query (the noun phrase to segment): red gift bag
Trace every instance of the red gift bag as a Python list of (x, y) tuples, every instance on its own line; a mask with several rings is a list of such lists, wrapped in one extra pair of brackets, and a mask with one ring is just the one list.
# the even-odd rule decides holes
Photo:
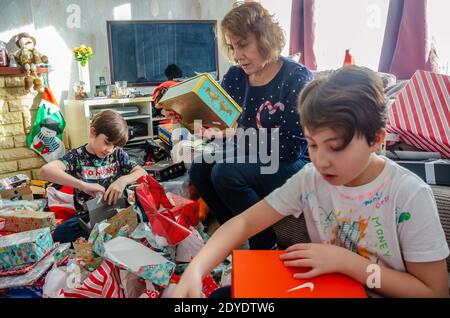
[(196, 202), (178, 197), (174, 200), (175, 205), (170, 202), (163, 188), (156, 180), (149, 176), (143, 176), (136, 182), (140, 185), (136, 189), (136, 197), (141, 206), (148, 218), (154, 234), (164, 237), (170, 245), (176, 245), (191, 234), (189, 227), (197, 225), (199, 221), (198, 216), (198, 204)]
[(443, 157), (450, 159), (450, 77), (445, 75), (438, 74), (419, 70), (414, 75), (398, 96), (389, 111), (388, 116), (387, 132), (399, 135), (401, 141), (420, 149), (428, 151), (441, 153)]

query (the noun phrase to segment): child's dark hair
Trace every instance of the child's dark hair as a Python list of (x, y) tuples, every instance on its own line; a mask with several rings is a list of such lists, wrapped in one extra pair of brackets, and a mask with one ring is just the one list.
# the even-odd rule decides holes
[(172, 80), (176, 78), (181, 78), (183, 75), (182, 70), (175, 64), (171, 64), (169, 65), (168, 65), (164, 72), (164, 73), (168, 80)]
[(94, 128), (96, 136), (103, 134), (107, 137), (108, 141), (112, 143), (115, 146), (124, 147), (128, 140), (128, 126), (124, 118), (118, 113), (112, 110), (105, 110), (96, 114), (93, 118), (91, 122), (91, 127)]
[(312, 132), (322, 128), (329, 128), (340, 134), (344, 141), (340, 149), (344, 149), (351, 141), (355, 134), (359, 136), (365, 136), (369, 146), (373, 144), (379, 131), (386, 126), (386, 102), (382, 80), (376, 72), (364, 67), (349, 65), (335, 71), (327, 77), (318, 78), (309, 83), (303, 90), (299, 98), (298, 104), (302, 126)]

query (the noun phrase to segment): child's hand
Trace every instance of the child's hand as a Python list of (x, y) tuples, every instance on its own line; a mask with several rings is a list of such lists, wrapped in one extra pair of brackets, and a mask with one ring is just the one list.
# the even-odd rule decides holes
[(113, 202), (115, 205), (122, 194), (126, 186), (126, 185), (125, 181), (124, 183), (121, 178), (119, 178), (109, 186), (103, 196), (103, 200), (107, 202), (109, 206), (110, 205), (112, 205)]
[(307, 267), (312, 269), (304, 273), (295, 273), (294, 278), (307, 279), (320, 275), (330, 273), (339, 273), (342, 268), (342, 264), (346, 261), (346, 257), (348, 257), (348, 253), (352, 253), (352, 252), (344, 248), (333, 245), (325, 244), (296, 244), (286, 249), (284, 254), (280, 256), (281, 260), (284, 261), (285, 266), (292, 267)]
[(105, 193), (105, 188), (102, 186), (96, 183), (91, 183), (83, 182), (82, 186), (80, 190), (85, 193), (93, 197), (95, 197), (97, 193), (101, 193), (101, 194)]
[(186, 270), (186, 271), (182, 276), (180, 282), (176, 286), (175, 290), (170, 297), (173, 298), (201, 298), (202, 283), (202, 279), (201, 275), (191, 271)]

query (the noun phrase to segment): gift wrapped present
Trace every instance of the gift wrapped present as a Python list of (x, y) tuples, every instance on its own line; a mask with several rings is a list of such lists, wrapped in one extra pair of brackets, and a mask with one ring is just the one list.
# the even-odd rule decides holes
[(0, 270), (20, 269), (38, 261), (48, 253), (53, 247), (53, 240), (49, 228), (45, 228), (36, 230), (13, 234), (0, 237)]
[(156, 285), (163, 287), (167, 286), (175, 268), (175, 264), (163, 257), (158, 253), (131, 239), (123, 237), (118, 237), (109, 241), (104, 244), (104, 254), (105, 258), (111, 261), (120, 268), (127, 270), (151, 282)]
[(55, 216), (53, 212), (39, 212), (27, 210), (20, 211), (16, 211), (7, 208), (3, 209), (0, 209), (0, 218), (5, 219), (5, 224), (2, 230), (15, 233), (39, 229), (47, 227), (51, 230), (54, 230), (56, 226)]
[(46, 200), (44, 199), (38, 199), (36, 200), (0, 200), (0, 210), (2, 210), (6, 209), (10, 211), (43, 211), (44, 208), (46, 204)]
[(34, 264), (29, 270), (24, 273), (19, 274), (10, 276), (4, 276), (0, 277), (0, 289), (34, 285), (33, 284), (37, 281), (43, 278), (52, 265), (58, 266), (65, 262), (68, 256), (70, 247), (70, 243), (60, 244), (56, 243), (53, 249), (44, 256), (41, 260)]
[(205, 73), (191, 78), (179, 84), (170, 87), (160, 100), (159, 103), (164, 109), (176, 112), (181, 118), (181, 124), (187, 128), (192, 134), (194, 131), (194, 120), (202, 120), (202, 126), (207, 128), (212, 127), (216, 127), (222, 130), (228, 127), (232, 127), (240, 116), (242, 109), (213, 78), (209, 74)]
[(418, 70), (404, 87), (388, 111), (388, 117), (387, 132), (399, 135), (401, 141), (420, 149), (433, 152), (439, 152), (446, 158), (450, 158), (450, 78), (449, 76)]

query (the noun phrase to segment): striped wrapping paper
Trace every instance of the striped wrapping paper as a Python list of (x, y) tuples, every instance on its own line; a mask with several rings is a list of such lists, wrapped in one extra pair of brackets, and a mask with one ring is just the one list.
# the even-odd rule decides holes
[(66, 290), (61, 290), (60, 295), (65, 298), (124, 298), (124, 295), (121, 286), (119, 270), (112, 262), (105, 260), (100, 267), (99, 267), (84, 280), (81, 286)]
[(401, 141), (420, 149), (427, 151), (441, 153), (443, 157), (450, 158), (450, 77), (445, 75), (438, 74), (419, 70), (413, 76), (409, 82), (403, 89), (396, 99), (388, 113), (388, 119), (387, 132), (399, 135)]

